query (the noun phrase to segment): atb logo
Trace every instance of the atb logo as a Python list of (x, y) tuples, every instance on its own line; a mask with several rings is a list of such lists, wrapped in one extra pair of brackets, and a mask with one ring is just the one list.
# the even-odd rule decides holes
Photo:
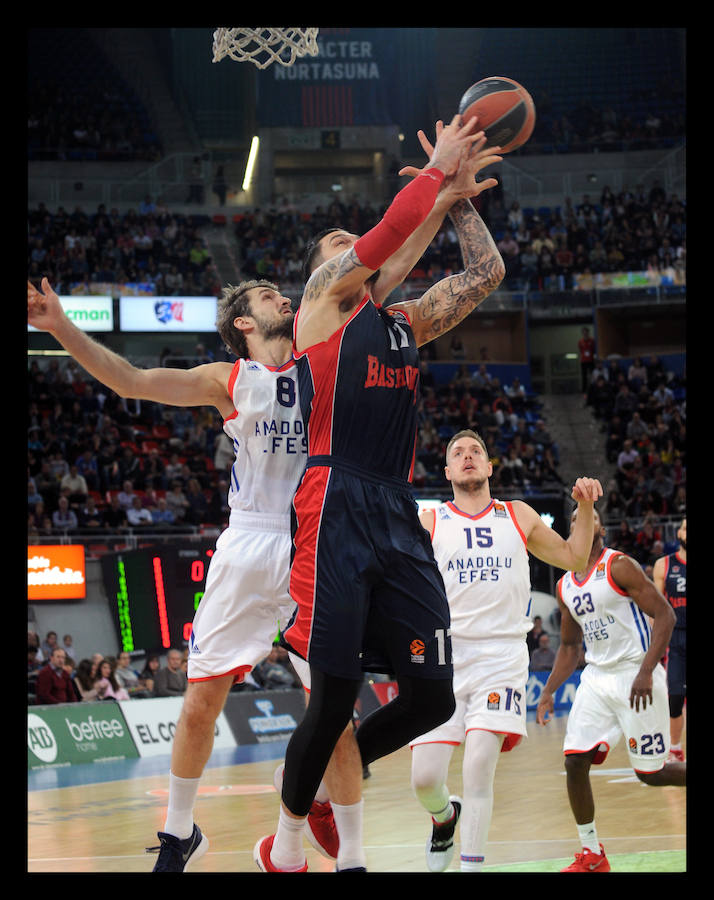
[(43, 762), (50, 763), (56, 759), (58, 750), (57, 743), (53, 733), (44, 720), (35, 714), (29, 713), (27, 721), (28, 749)]

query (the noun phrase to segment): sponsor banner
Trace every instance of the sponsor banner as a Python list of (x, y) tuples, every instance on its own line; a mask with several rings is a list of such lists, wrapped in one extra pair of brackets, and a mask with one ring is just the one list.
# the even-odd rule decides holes
[(86, 595), (85, 550), (84, 545), (28, 545), (28, 574), (27, 579), (28, 601), (72, 599), (83, 599)]
[[(183, 703), (183, 696), (162, 698), (135, 699), (119, 702), (120, 707), (139, 754), (142, 758), (171, 754), (174, 734)], [(236, 742), (223, 712), (216, 721), (214, 736), (214, 749), (235, 748)]]
[(156, 285), (151, 282), (128, 282), (122, 283), (93, 281), (88, 283), (84, 282), (70, 283), (70, 294), (75, 295), (107, 294), (112, 297), (129, 296), (149, 296), (156, 295)]
[(664, 286), (686, 286), (686, 272), (682, 269), (669, 268), (662, 271), (598, 272), (600, 273), (575, 273), (573, 277), (574, 287), (578, 290)]
[[(557, 710), (570, 709), (574, 699), (576, 690), (580, 681), (581, 670), (577, 670), (556, 691), (554, 697), (554, 708)], [(526, 692), (528, 710), (535, 710), (538, 704), (544, 686), (551, 671), (530, 671)]]
[(51, 768), (81, 763), (95, 763), (138, 757), (137, 750), (119, 705), (114, 700), (95, 703), (60, 704), (55, 706), (33, 706), (28, 709), (27, 725), (28, 745), (28, 768), (33, 769)]
[(305, 693), (303, 689), (293, 689), (284, 691), (247, 691), (229, 694), (224, 711), (238, 745), (243, 745), (281, 741), (288, 739), (303, 717), (305, 710)]
[(217, 298), (210, 296), (133, 297), (123, 296), (119, 298), (120, 332), (215, 332), (217, 308)]
[[(435, 29), (338, 27), (320, 29), (317, 40), (319, 51), (316, 57), (303, 57), (290, 66), (273, 65), (257, 73), (258, 119), (262, 127), (319, 127), (400, 125), (411, 134), (412, 117), (422, 125), (431, 121), (431, 105), (434, 101)], [(323, 132), (322, 145), (325, 149), (339, 149), (339, 131)]]
[[(112, 296), (93, 296), (89, 297), (69, 296), (59, 296), (59, 300), (64, 312), (79, 329), (86, 332), (110, 332), (114, 329), (113, 306)], [(37, 332), (41, 330), (28, 324), (27, 328), (28, 332)]]

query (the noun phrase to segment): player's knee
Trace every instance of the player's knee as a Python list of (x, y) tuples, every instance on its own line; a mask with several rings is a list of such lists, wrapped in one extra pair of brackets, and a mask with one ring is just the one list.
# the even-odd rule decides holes
[(569, 776), (577, 777), (587, 776), (591, 765), (591, 759), (590, 754), (582, 753), (570, 753), (565, 755), (564, 760), (564, 765), (566, 772)]
[(684, 695), (669, 695), (669, 702), (670, 718), (678, 718), (683, 714), (684, 700)]

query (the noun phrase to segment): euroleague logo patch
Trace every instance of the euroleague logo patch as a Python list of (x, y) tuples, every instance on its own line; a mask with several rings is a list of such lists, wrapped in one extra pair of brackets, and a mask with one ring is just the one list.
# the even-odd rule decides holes
[(425, 645), (423, 641), (419, 639), (415, 639), (411, 641), (410, 645), (411, 663), (424, 663)]
[(500, 706), (500, 694), (496, 692), (492, 692), (488, 694), (487, 703), (487, 709), (498, 710)]

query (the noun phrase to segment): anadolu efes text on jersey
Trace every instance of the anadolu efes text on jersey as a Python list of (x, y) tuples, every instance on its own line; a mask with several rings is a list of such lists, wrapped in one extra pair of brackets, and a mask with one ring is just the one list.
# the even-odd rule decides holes
[(295, 354), (300, 376), (300, 394), (304, 418), (308, 431), (309, 455), (332, 457), (352, 464), (371, 473), (410, 481), (412, 477), (417, 429), (417, 395), (419, 383), (419, 354), (408, 317), (401, 311), (390, 312), (365, 297), (347, 321), (327, 340)]
[(511, 503), (492, 499), (481, 513), (473, 515), (463, 512), (451, 500), (435, 508), (434, 528), (431, 536), (435, 557), (444, 580), (451, 616), (452, 651), (455, 663), (469, 660), (474, 652), (468, 648), (473, 641), (514, 641), (522, 643), (532, 624), (527, 616), (531, 593), (530, 572), (525, 537), (516, 520)]
[(235, 458), (231, 471), (228, 501), (231, 509), (270, 514), (289, 514), (293, 495), (304, 470), (307, 457), (307, 442), (299, 400), (297, 370), (293, 359), (278, 368), (247, 359), (240, 359), (234, 366), (228, 386), (236, 412), (224, 420), (223, 428), (233, 443)]
[(602, 667), (608, 667), (624, 661), (640, 663), (649, 647), (651, 630), (647, 616), (627, 594), (617, 586), (610, 571), (613, 561), (624, 554), (609, 548), (604, 548), (601, 554), (582, 581), (578, 581), (573, 572), (566, 572), (557, 583), (557, 593), (583, 631), (586, 662)]

